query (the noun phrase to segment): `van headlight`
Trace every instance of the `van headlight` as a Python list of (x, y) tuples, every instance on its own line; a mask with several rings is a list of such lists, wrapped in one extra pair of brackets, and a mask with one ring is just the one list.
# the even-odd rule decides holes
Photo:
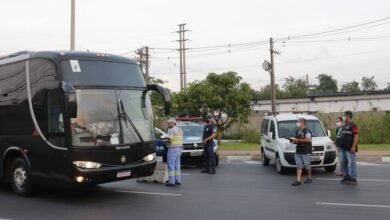
[(101, 167), (103, 165), (100, 163), (89, 161), (74, 161), (73, 164), (77, 167), (87, 169), (96, 169)]
[(326, 144), (326, 150), (328, 151), (332, 151), (336, 150), (336, 149), (335, 145), (331, 142), (330, 142)]
[(156, 157), (156, 153), (152, 153), (154, 154), (150, 154), (144, 157), (143, 159), (145, 162), (149, 162), (154, 160)]
[(285, 151), (295, 151), (296, 149), (296, 145), (291, 143), (287, 143), (285, 146)]

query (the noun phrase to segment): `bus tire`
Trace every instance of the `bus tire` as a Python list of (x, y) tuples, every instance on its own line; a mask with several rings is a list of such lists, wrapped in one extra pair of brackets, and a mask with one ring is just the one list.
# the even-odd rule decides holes
[(30, 196), (32, 193), (32, 186), (30, 180), (30, 172), (31, 174), (30, 168), (27, 163), (23, 158), (17, 157), (11, 164), (9, 175), (10, 175), (9, 178), (11, 186), (13, 190), (17, 195), (24, 196)]

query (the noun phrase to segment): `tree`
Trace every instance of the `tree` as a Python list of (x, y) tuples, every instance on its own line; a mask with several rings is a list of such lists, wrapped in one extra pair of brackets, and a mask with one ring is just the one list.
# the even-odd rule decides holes
[(290, 76), (286, 78), (285, 77), (285, 82), (283, 86), (284, 90), (285, 90), (286, 96), (291, 97), (303, 97), (307, 95), (308, 87), (307, 81), (305, 79), (301, 78), (299, 78), (297, 79), (291, 76)]
[(343, 85), (342, 84), (341, 91), (342, 92), (349, 92), (353, 93), (356, 92), (360, 92), (361, 90), (358, 82), (354, 81), (347, 83)]
[[(252, 93), (253, 99), (258, 100), (271, 100), (271, 85), (269, 84), (267, 85), (262, 87), (259, 91), (253, 90), (252, 89)], [(276, 89), (276, 97), (277, 99), (284, 98), (288, 97), (286, 93), (282, 90), (280, 88), (278, 84), (275, 84)]]
[(378, 87), (378, 86), (374, 79), (374, 76), (370, 77), (362, 77), (362, 79), (361, 86), (363, 91), (375, 91)]
[(330, 75), (326, 74), (320, 74), (316, 77), (319, 81), (319, 85), (315, 86), (315, 88), (316, 92), (321, 93), (335, 93), (338, 91), (337, 80), (333, 79), (334, 78)]
[(206, 116), (208, 114), (212, 115), (217, 127), (217, 132), (218, 140), (220, 143), (221, 133), (230, 127), (235, 123), (246, 123), (251, 112), (250, 106), (252, 99), (251, 89), (248, 83), (241, 82), (242, 78), (235, 72), (227, 72), (221, 74), (209, 73), (206, 79), (202, 81), (196, 81), (192, 83), (185, 89), (176, 94), (174, 98), (175, 107), (181, 112), (186, 113), (193, 116), (198, 115)]
[(384, 90), (390, 91), (390, 82), (387, 83), (387, 88)]

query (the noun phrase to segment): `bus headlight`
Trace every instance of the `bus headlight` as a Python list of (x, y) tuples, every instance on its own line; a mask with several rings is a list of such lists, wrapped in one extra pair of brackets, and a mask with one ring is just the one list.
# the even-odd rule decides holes
[(150, 154), (144, 157), (143, 160), (147, 162), (153, 161), (156, 157), (156, 153), (152, 153), (154, 154)]
[(296, 149), (296, 145), (291, 143), (287, 143), (285, 146), (285, 151), (295, 151)]
[(74, 161), (73, 164), (77, 167), (87, 169), (96, 169), (101, 167), (103, 165), (101, 164), (96, 162), (88, 161)]
[(336, 150), (335, 145), (332, 143), (330, 142), (326, 144), (326, 149), (327, 151), (331, 151)]

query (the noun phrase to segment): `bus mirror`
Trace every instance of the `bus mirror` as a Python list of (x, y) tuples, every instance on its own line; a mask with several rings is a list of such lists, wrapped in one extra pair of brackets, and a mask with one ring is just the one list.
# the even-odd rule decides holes
[(74, 87), (70, 84), (66, 82), (62, 82), (62, 86), (61, 86), (64, 93), (65, 103), (66, 109), (66, 113), (69, 118), (75, 118), (77, 115), (77, 102), (76, 91)]
[(164, 88), (161, 86), (154, 84), (150, 85), (147, 85), (147, 90), (150, 91), (155, 91), (161, 94), (163, 97), (165, 104), (164, 108), (165, 110), (165, 115), (169, 115), (170, 114), (171, 104), (171, 97), (168, 90)]

